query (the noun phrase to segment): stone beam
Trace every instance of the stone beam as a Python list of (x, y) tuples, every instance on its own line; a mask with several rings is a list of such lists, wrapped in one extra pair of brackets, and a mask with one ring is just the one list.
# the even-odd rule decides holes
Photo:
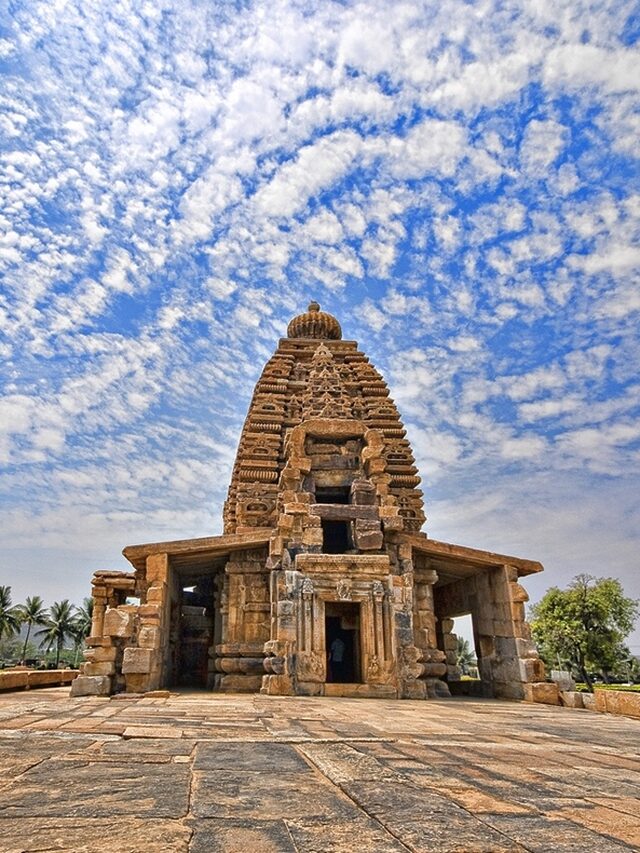
[(424, 534), (416, 534), (414, 535), (401, 535), (398, 540), (408, 543), (412, 548), (420, 553), (436, 559), (453, 563), (457, 562), (480, 568), (493, 568), (505, 565), (516, 567), (519, 577), (544, 571), (540, 562), (492, 552), (476, 549), (466, 546), (443, 542), (429, 538)]
[(138, 570), (144, 566), (147, 557), (157, 554), (166, 554), (170, 556), (205, 556), (209, 555), (213, 557), (236, 550), (244, 550), (267, 545), (273, 532), (271, 528), (256, 528), (250, 535), (246, 534), (236, 534), (135, 545), (125, 547), (122, 552), (126, 559)]

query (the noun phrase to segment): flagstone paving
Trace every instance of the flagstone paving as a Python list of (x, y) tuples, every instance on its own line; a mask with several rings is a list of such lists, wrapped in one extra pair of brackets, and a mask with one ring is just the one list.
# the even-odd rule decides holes
[(516, 851), (612, 853), (640, 849), (640, 721), (557, 707), (484, 700), (395, 701), (191, 693), (153, 698), (69, 698), (67, 689), (49, 689), (0, 695), (0, 852), (66, 851), (95, 853), (327, 853), (331, 851), (460, 851), (464, 853)]

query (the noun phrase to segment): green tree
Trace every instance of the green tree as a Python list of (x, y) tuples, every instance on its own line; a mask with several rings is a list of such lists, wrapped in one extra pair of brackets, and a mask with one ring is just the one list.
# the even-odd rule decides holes
[(11, 586), (0, 586), (0, 638), (5, 637), (10, 638), (20, 630), (20, 618), (18, 608), (12, 605), (11, 590)]
[(54, 646), (56, 651), (55, 666), (59, 667), (60, 657), (66, 638), (73, 636), (75, 607), (66, 599), (52, 605), (49, 615), (42, 630), (37, 632), (37, 636), (42, 637), (41, 643), (45, 648), (47, 652)]
[(629, 651), (623, 642), (633, 628), (638, 612), (638, 602), (626, 597), (619, 581), (611, 578), (596, 578), (582, 573), (573, 579), (566, 591), (555, 587), (549, 589), (540, 602), (531, 608), (530, 615), (532, 632), (542, 657), (548, 665), (569, 665), (592, 690), (592, 681), (588, 672), (595, 670), (601, 672), (606, 681), (620, 663), (629, 658)]
[(74, 642), (74, 665), (77, 666), (79, 654), (86, 638), (90, 633), (92, 624), (93, 606), (93, 600), (91, 597), (83, 598), (83, 604), (76, 608), (76, 614), (73, 625), (72, 634)]
[(472, 649), (468, 640), (459, 636), (457, 637), (456, 660), (457, 665), (464, 675), (468, 675), (469, 673), (470, 667), (475, 667), (477, 663), (475, 652)]
[(21, 660), (24, 663), (32, 627), (36, 625), (44, 625), (49, 615), (40, 596), (26, 597), (25, 604), (20, 605), (16, 608), (19, 615), (20, 622), (27, 625), (27, 632), (22, 651)]

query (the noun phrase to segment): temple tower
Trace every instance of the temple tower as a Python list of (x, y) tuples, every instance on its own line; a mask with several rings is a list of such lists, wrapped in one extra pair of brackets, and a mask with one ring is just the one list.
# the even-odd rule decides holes
[[(241, 437), (224, 516), (226, 534), (247, 535), (257, 528), (270, 528), (268, 576), (258, 575), (249, 582), (258, 586), (270, 582), (271, 617), (262, 688), (264, 692), (346, 693), (373, 695), (423, 695), (427, 685), (416, 682), (417, 662), (428, 656), (430, 678), (446, 674), (446, 668), (436, 647), (435, 623), (425, 627), (423, 649), (414, 646), (412, 611), (414, 580), (410, 555), (403, 553), (396, 534), (419, 530), (425, 519), (417, 469), (400, 416), (381, 375), (352, 341), (343, 340), (339, 322), (313, 301), (306, 312), (290, 321), (287, 338), (282, 339), (258, 381)], [(330, 645), (343, 648), (345, 674), (341, 672)], [(219, 684), (239, 687), (237, 678), (220, 677)]]

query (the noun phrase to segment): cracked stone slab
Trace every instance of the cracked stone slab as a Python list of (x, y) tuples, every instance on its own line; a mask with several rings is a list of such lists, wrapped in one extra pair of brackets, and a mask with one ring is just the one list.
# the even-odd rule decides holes
[(0, 807), (0, 817), (41, 817), (45, 816), (94, 818), (118, 815), (152, 816), (162, 818), (177, 818), (186, 815), (188, 807), (189, 769), (186, 765), (125, 762), (85, 763), (55, 759), (48, 759), (25, 773), (4, 790)]
[(305, 773), (275, 774), (238, 772), (218, 770), (212, 771), (194, 771), (192, 790), (192, 812), (197, 817), (222, 817), (229, 818), (241, 816), (254, 819), (317, 816), (332, 816), (348, 820), (357, 815), (358, 810), (348, 799), (340, 794), (331, 783), (326, 782), (310, 769)]
[(298, 850), (307, 853), (354, 853), (354, 851), (371, 851), (377, 853), (406, 853), (408, 848), (377, 822), (365, 816), (359, 816), (344, 822), (331, 818), (303, 818), (287, 819), (286, 823), (292, 838)]
[[(80, 823), (74, 818), (40, 818), (21, 818), (19, 824), (20, 830), (17, 834), (15, 819), (0, 818), (0, 850), (5, 853), (84, 853), (151, 853), (189, 853), (190, 828), (173, 821), (153, 820), (140, 820), (114, 821), (108, 818), (98, 819), (85, 819)], [(153, 848), (149, 846), (153, 838)]]
[(371, 780), (389, 778), (393, 778), (395, 774), (383, 765), (374, 757), (367, 754), (364, 746), (359, 750), (349, 745), (337, 742), (332, 744), (306, 744), (298, 747), (301, 753), (307, 756), (319, 770), (333, 782), (339, 784), (355, 780)]
[(286, 774), (300, 772), (309, 773), (309, 766), (293, 747), (287, 744), (268, 742), (250, 743), (239, 742), (235, 743), (202, 743), (197, 746), (193, 770), (222, 770), (238, 772), (263, 772), (281, 774)]
[(299, 853), (293, 842), (286, 823), (282, 820), (268, 820), (228, 819), (219, 818), (193, 821), (193, 836), (188, 853)]
[(629, 853), (630, 847), (626, 844), (601, 834), (593, 832), (582, 825), (566, 820), (551, 818), (543, 815), (525, 816), (498, 815), (500, 816), (487, 816), (487, 824), (523, 844), (530, 853), (583, 853), (590, 850), (599, 853)]

